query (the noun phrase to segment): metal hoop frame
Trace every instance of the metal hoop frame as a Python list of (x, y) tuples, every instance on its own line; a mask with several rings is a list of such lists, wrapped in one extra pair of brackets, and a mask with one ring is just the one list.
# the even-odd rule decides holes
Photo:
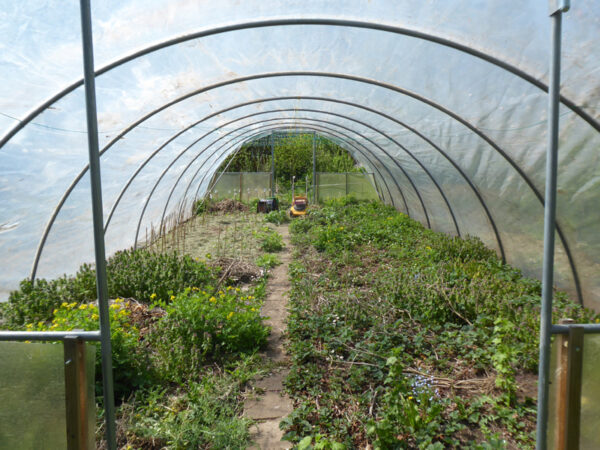
[[(408, 28), (362, 21), (322, 18), (304, 18), (300, 19), (282, 19), (255, 21), (247, 22), (198, 31), (163, 41), (132, 53), (102, 67), (95, 71), (96, 77), (133, 60), (162, 49), (191, 40), (219, 34), (241, 30), (270, 27), (298, 25), (324, 25), (353, 28), (371, 29), (415, 38), (431, 42), (457, 50), (483, 60), (509, 72), (533, 85), (543, 91), (548, 93), (548, 86), (540, 80), (541, 76), (531, 74), (507, 62), (469, 46), (446, 38)], [(51, 105), (84, 84), (82, 77), (37, 106), (3, 136), (0, 140), (0, 149), (20, 130)], [(600, 133), (600, 123), (569, 98), (560, 95), (559, 100)]]
[[(485, 133), (473, 125), (461, 116), (427, 98), (408, 90), (392, 85), (374, 80), (346, 74), (340, 74), (324, 72), (277, 72), (252, 75), (222, 82), (191, 92), (167, 103), (147, 114), (126, 128), (102, 149), (101, 155), (125, 135), (144, 121), (161, 111), (192, 96), (217, 88), (240, 82), (261, 79), (289, 76), (312, 76), (328, 78), (345, 79), (375, 85), (413, 98), (432, 107), (456, 120), (481, 138), (505, 159), (517, 172), (533, 192), (543, 207), (544, 200), (541, 194), (527, 175), (501, 147)], [(50, 223), (54, 221), (58, 211), (74, 187), (87, 171), (87, 166), (73, 182), (63, 197), (48, 224), (40, 242), (32, 270), (32, 279), (36, 278), (35, 273), (39, 259), (40, 250), (44, 245), (49, 229)], [(571, 252), (561, 227), (557, 224), (556, 229), (570, 264), (579, 301), (583, 305), (583, 297), (580, 282)]]
[[(401, 189), (393, 175), (389, 170), (389, 168), (380, 160), (378, 156), (369, 152), (369, 150), (357, 141), (345, 134), (344, 135), (345, 137), (355, 142), (364, 148), (366, 153), (363, 154), (358, 148), (353, 147), (358, 151), (369, 161), (367, 154), (369, 154), (375, 158), (388, 173), (390, 177), (404, 201), (406, 208), (408, 208), (408, 204), (407, 204)], [(195, 160), (200, 156), (214, 144), (220, 140), (242, 129), (252, 125), (251, 123), (231, 131), (202, 149), (202, 151), (197, 154), (183, 170), (174, 186), (169, 193), (169, 199), (170, 199), (176, 186), (183, 175)], [(166, 174), (167, 168), (153, 187), (145, 202), (142, 212), (138, 221), (138, 225), (136, 231), (135, 245), (137, 245), (137, 241), (143, 216), (148, 204), (162, 177)], [(210, 160), (219, 150), (230, 142), (230, 140), (215, 150), (207, 157), (205, 161)], [(162, 228), (167, 206), (169, 200), (167, 200), (161, 219), (160, 226), (158, 227)], [(390, 191), (385, 179), (386, 178), (380, 175), (388, 191)], [(392, 203), (395, 207), (394, 198), (392, 195), (391, 198)], [(186, 151), (194, 145), (197, 141), (189, 146)], [(244, 119), (242, 118), (232, 121), (233, 122)], [(282, 120), (278, 118), (270, 120)], [(371, 164), (376, 168), (376, 167), (372, 162)], [(255, 131), (253, 130), (249, 130), (248, 132)], [(232, 140), (237, 138), (235, 136)], [(222, 125), (224, 126), (230, 123)]]
[(471, 189), (481, 205), (489, 221), (494, 233), (503, 260), (505, 260), (503, 245), (498, 229), (490, 211), (477, 188), (469, 177), (455, 161), (441, 148), (428, 138), (418, 131), (404, 122), (386, 114), (363, 105), (343, 100), (332, 98), (308, 96), (286, 96), (282, 97), (274, 97), (254, 100), (237, 104), (214, 113), (186, 127), (171, 137), (160, 146), (143, 162), (129, 179), (122, 189), (112, 207), (107, 219), (105, 227), (105, 232), (110, 222), (114, 212), (125, 192), (134, 179), (150, 160), (167, 145), (175, 139), (190, 129), (210, 118), (228, 111), (239, 108), (259, 103), (265, 103), (273, 101), (290, 100), (312, 100), (329, 102), (347, 105), (365, 110), (390, 120), (407, 129), (424, 141), (442, 155), (459, 173)]

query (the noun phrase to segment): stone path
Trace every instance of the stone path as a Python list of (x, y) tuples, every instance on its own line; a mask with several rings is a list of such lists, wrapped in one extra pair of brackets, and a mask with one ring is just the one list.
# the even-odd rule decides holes
[(259, 422), (251, 430), (251, 437), (254, 443), (252, 449), (268, 450), (287, 449), (292, 447), (291, 443), (280, 440), (284, 433), (279, 428), (280, 421), (293, 410), (290, 399), (284, 394), (283, 381), (290, 370), (286, 368), (288, 359), (283, 347), (283, 342), (287, 312), (287, 293), (291, 287), (288, 277), (288, 266), (291, 260), (291, 247), (287, 225), (283, 225), (276, 228), (277, 232), (282, 235), (286, 248), (277, 255), (283, 263), (274, 268), (271, 272), (267, 287), (267, 295), (261, 312), (263, 316), (271, 317), (265, 323), (273, 328), (262, 355), (264, 359), (276, 363), (278, 367), (268, 376), (253, 383), (254, 389), (258, 394), (246, 400), (244, 406), (244, 415)]

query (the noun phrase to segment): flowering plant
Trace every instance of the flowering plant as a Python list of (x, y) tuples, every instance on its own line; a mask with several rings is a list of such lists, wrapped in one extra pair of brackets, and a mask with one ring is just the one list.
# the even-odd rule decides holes
[(269, 332), (268, 327), (264, 326), (260, 314), (260, 301), (246, 292), (242, 292), (239, 288), (228, 287), (213, 293), (196, 288), (189, 288), (172, 299), (168, 305), (164, 305), (167, 315), (156, 324), (151, 334), (159, 368), (163, 376), (174, 381), (179, 381), (190, 375), (197, 374), (203, 364), (208, 360), (220, 360), (225, 355), (236, 355), (242, 353), (251, 353), (257, 350), (265, 343)]

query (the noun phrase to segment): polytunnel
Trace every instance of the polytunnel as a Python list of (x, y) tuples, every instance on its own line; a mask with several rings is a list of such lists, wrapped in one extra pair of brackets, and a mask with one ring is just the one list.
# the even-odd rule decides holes
[[(423, 2), (358, 1), (344, 2), (263, 0), (259, 2), (219, 1), (92, 1), (91, 15), (106, 254), (138, 244), (144, 231), (203, 196), (220, 163), (244, 143), (283, 130), (300, 130), (325, 136), (347, 149), (377, 179), (382, 200), (436, 231), (462, 236), (477, 236), (504, 261), (541, 280), (542, 272), (551, 22), (547, 2), (435, 0)], [(87, 145), (86, 107), (82, 68), (80, 5), (76, 2), (28, 0), (2, 3), (0, 108), (1, 232), (2, 270), (0, 274), (2, 301), (24, 278), (50, 278), (75, 271), (82, 263), (94, 261)], [(563, 20), (557, 197), (555, 284), (584, 306), (600, 309), (600, 240), (598, 236), (600, 179), (600, 85), (598, 75), (600, 20), (600, 3), (575, 1)]]

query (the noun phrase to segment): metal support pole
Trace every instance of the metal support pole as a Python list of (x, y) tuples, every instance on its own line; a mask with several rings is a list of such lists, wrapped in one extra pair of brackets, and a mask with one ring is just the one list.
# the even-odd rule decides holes
[(313, 182), (312, 180), (313, 200), (313, 204), (316, 204), (316, 132), (313, 132), (312, 149), (312, 155), (313, 169), (312, 174)]
[(103, 224), (103, 214), (97, 118), (96, 105), (92, 31), (90, 0), (80, 0), (84, 72), (84, 79), (89, 159), (95, 252), (97, 293), (100, 324), (103, 386), (107, 446), (109, 450), (116, 450), (116, 435), (111, 346), (110, 324)]
[(552, 22), (552, 44), (550, 64), (548, 130), (548, 141), (546, 167), (546, 179), (544, 221), (544, 243), (541, 316), (540, 323), (539, 364), (538, 397), (536, 448), (540, 450), (546, 450), (547, 444), (549, 373), (552, 317), (553, 283), (555, 236), (557, 168), (559, 111), (560, 69), (561, 43), (561, 31), (563, 7), (550, 10)]
[(271, 133), (271, 197), (275, 197), (275, 163), (274, 144), (274, 133)]

